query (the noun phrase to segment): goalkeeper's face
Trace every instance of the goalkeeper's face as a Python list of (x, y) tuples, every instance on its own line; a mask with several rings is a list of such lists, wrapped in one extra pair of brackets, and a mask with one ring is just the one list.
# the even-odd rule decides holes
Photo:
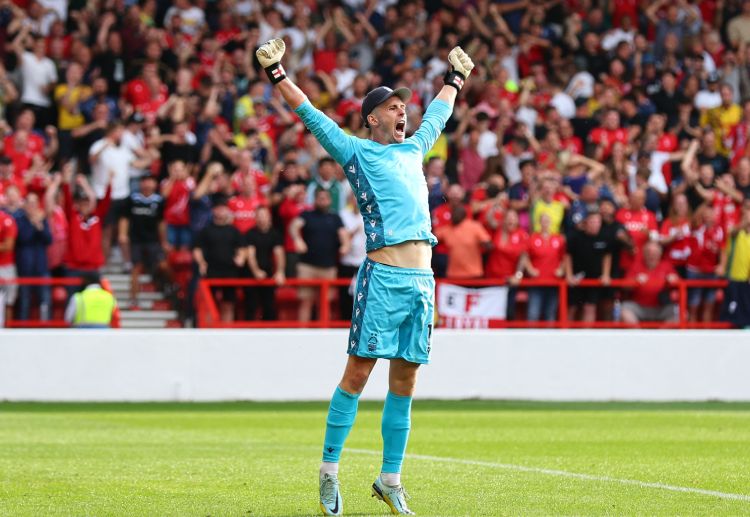
[(405, 103), (398, 97), (395, 96), (388, 99), (377, 107), (371, 115), (370, 125), (372, 129), (374, 140), (382, 144), (401, 143), (404, 141), (407, 118)]

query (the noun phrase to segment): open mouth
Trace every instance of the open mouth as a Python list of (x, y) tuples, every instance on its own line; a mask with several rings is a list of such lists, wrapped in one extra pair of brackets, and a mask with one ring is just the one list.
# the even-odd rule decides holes
[(395, 130), (396, 136), (404, 136), (405, 132), (405, 127), (406, 123), (405, 120), (401, 120), (403, 121), (399, 121), (396, 123)]

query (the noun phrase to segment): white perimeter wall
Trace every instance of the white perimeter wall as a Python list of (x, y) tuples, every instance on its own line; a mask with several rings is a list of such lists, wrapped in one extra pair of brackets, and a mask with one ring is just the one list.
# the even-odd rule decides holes
[[(0, 400), (75, 401), (115, 401), (328, 400), (344, 366), (347, 330), (248, 330), (242, 331), (152, 330), (86, 331), (64, 330), (0, 330)], [(750, 400), (750, 334), (740, 331), (639, 331), (437, 330), (434, 335), (432, 364), (421, 370), (417, 397), (455, 399), (469, 398), (551, 400)], [(382, 399), (387, 388), (387, 363), (377, 364), (363, 398)]]

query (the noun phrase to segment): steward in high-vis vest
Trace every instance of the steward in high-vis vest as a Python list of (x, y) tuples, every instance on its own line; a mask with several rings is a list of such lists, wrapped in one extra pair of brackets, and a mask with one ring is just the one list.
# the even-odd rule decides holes
[(83, 290), (72, 296), (65, 311), (65, 320), (76, 328), (110, 328), (112, 320), (116, 307), (116, 301), (113, 295), (101, 287), (98, 273), (87, 273), (83, 279)]

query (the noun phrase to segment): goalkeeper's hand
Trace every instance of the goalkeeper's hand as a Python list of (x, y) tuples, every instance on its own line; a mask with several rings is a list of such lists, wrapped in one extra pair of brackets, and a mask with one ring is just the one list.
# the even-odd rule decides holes
[(285, 52), (285, 44), (282, 38), (267, 41), (256, 50), (256, 55), (259, 62), (266, 72), (271, 82), (275, 84), (283, 80), (286, 76), (285, 72), (280, 62)]
[(261, 65), (266, 68), (280, 62), (285, 52), (285, 44), (282, 38), (278, 38), (276, 39), (270, 40), (259, 47), (256, 51), (256, 55)]
[(448, 57), (450, 68), (444, 77), (444, 83), (455, 88), (460, 91), (463, 86), (466, 79), (474, 68), (474, 64), (470, 57), (465, 53), (461, 47), (457, 46), (450, 51)]
[(453, 71), (460, 73), (466, 80), (475, 66), (472, 60), (460, 46), (456, 46), (449, 52), (448, 59)]

